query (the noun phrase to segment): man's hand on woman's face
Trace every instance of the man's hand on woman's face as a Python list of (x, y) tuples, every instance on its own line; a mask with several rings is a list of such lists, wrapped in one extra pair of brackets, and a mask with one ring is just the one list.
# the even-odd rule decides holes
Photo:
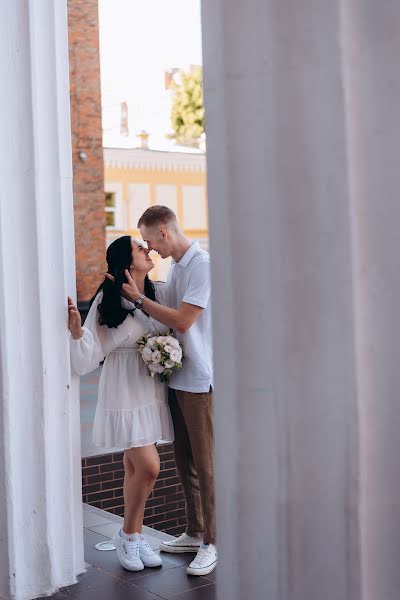
[[(129, 270), (126, 268), (125, 273), (128, 283), (122, 284), (122, 295), (127, 299), (133, 302), (138, 299), (141, 295), (134, 280), (131, 275)], [(114, 282), (114, 277), (106, 272), (105, 277)]]
[(125, 273), (128, 283), (122, 284), (122, 291), (124, 296), (129, 300), (134, 301), (138, 299), (141, 295), (134, 280), (131, 275), (128, 269), (126, 268)]

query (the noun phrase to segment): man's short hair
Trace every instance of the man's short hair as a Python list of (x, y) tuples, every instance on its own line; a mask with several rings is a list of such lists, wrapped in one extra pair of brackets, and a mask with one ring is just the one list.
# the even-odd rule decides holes
[(165, 225), (172, 223), (177, 223), (177, 219), (175, 213), (168, 207), (159, 205), (155, 205), (150, 207), (143, 213), (138, 222), (138, 229), (142, 226), (149, 227)]

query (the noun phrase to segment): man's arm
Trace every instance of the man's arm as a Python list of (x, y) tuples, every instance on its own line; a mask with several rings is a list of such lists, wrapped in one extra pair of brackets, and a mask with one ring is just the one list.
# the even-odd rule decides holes
[[(143, 308), (151, 317), (164, 324), (181, 333), (185, 333), (193, 324), (203, 310), (201, 307), (184, 302), (182, 302), (179, 308), (175, 309), (161, 305), (145, 297), (143, 300)], [(124, 294), (130, 301), (136, 301), (141, 295), (129, 271), (127, 269), (125, 272), (128, 282), (122, 285)]]

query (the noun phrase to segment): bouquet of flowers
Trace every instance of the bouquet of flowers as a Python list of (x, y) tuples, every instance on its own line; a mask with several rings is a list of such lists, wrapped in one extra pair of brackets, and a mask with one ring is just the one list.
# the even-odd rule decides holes
[(153, 378), (158, 373), (162, 382), (167, 382), (174, 370), (182, 369), (183, 351), (180, 342), (170, 334), (168, 335), (156, 335), (149, 333), (140, 338), (137, 343), (138, 350), (147, 366), (150, 374)]

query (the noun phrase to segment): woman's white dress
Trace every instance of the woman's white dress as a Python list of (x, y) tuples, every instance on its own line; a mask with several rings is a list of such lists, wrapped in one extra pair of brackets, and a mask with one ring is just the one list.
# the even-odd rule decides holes
[[(139, 447), (155, 443), (160, 440), (170, 441), (174, 439), (172, 422), (167, 400), (167, 388), (158, 378), (149, 376), (147, 368), (136, 347), (136, 341), (149, 331), (156, 333), (165, 333), (168, 328), (146, 315), (142, 310), (136, 310), (134, 316), (128, 315), (123, 323), (116, 328), (109, 328), (99, 324), (98, 306), (104, 293), (100, 292), (93, 303), (88, 314), (83, 329), (85, 334), (76, 341), (71, 336), (71, 360), (74, 371), (80, 375), (93, 371), (105, 357), (99, 383), (98, 397), (93, 430), (93, 441), (96, 446), (107, 448), (124, 448)], [(157, 300), (163, 303), (164, 284), (155, 284)], [(128, 309), (134, 308), (134, 304), (123, 299), (124, 306)]]

